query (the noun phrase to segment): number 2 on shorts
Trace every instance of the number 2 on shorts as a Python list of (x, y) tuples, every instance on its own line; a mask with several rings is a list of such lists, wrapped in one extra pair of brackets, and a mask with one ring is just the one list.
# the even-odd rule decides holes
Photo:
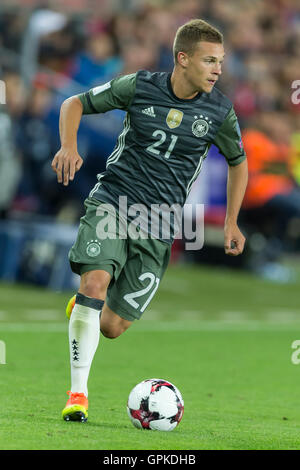
[(123, 297), (133, 308), (138, 309), (141, 305), (133, 299), (140, 297), (149, 292), (150, 292), (154, 284), (156, 284), (155, 285), (151, 293), (145, 302), (140, 309), (140, 312), (143, 313), (153, 297), (158, 287), (160, 280), (160, 279), (156, 277), (153, 273), (148, 272), (139, 276), (138, 280), (143, 281), (148, 278), (150, 281), (146, 288), (142, 289), (138, 291), (127, 294)]

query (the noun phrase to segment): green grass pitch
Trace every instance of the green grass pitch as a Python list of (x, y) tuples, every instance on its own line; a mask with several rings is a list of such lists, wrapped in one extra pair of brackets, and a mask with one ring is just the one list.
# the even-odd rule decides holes
[[(70, 389), (69, 357), (67, 335), (67, 321), (64, 311), (66, 302), (72, 293), (56, 293), (35, 287), (0, 284), (0, 339), (6, 344), (6, 364), (0, 364), (1, 407), (0, 449), (87, 449), (104, 450), (247, 449), (300, 449), (300, 366), (292, 363), (292, 342), (300, 338), (299, 283), (284, 285), (273, 284), (236, 271), (175, 265), (170, 266), (153, 301), (141, 320), (137, 322), (120, 338), (112, 340), (102, 337), (92, 366), (89, 384), (89, 419), (87, 423), (63, 422), (61, 412), (67, 399), (66, 391)], [(138, 382), (151, 377), (168, 379), (181, 390), (185, 403), (185, 409), (182, 421), (173, 432), (165, 432), (139, 430), (133, 427), (127, 415), (126, 404), (129, 392)]]

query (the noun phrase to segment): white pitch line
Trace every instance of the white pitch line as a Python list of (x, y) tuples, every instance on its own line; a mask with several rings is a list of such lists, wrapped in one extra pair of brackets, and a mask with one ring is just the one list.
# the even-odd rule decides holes
[(218, 315), (218, 319), (223, 322), (233, 323), (237, 323), (246, 322), (250, 320), (250, 315), (248, 312), (242, 311), (220, 311)]
[(300, 322), (296, 323), (269, 323), (256, 321), (240, 322), (242, 323), (222, 322), (218, 321), (212, 322), (205, 321), (197, 323), (187, 321), (186, 323), (178, 322), (163, 323), (153, 324), (147, 321), (135, 328), (139, 331), (146, 332), (181, 331), (190, 332), (213, 331), (227, 332), (234, 331), (282, 331), (286, 330), (291, 331), (300, 327)]
[(299, 321), (300, 317), (300, 316), (299, 312), (290, 310), (279, 310), (277, 311), (267, 312), (266, 315), (268, 321), (273, 322), (282, 323), (295, 322)]
[(6, 311), (1, 310), (0, 313), (0, 320), (6, 319), (8, 316), (8, 312)]
[[(180, 321), (171, 322), (149, 321), (145, 321), (141, 320), (134, 323), (130, 329), (131, 331), (142, 332), (176, 332), (174, 331), (187, 332), (218, 331), (222, 332), (249, 331), (290, 331), (299, 330), (300, 323), (275, 323), (255, 321), (250, 321), (239, 323), (234, 323), (215, 321), (210, 322), (206, 321), (200, 322), (188, 321), (184, 322)], [(0, 340), (1, 334), (6, 332), (21, 333), (27, 332), (32, 333), (62, 333), (67, 334), (68, 330), (68, 323), (34, 323), (27, 322), (23, 323), (4, 323), (0, 324)]]
[(68, 324), (62, 323), (38, 323), (24, 322), (10, 323), (9, 322), (0, 324), (0, 338), (2, 332), (12, 332), (16, 333), (21, 332), (21, 333), (26, 332), (40, 333), (47, 332), (63, 333), (67, 333), (68, 329)]
[(64, 318), (64, 314), (63, 310), (53, 309), (29, 309), (21, 312), (22, 318), (23, 320), (23, 318), (30, 321), (42, 321), (55, 320)]
[[(18, 323), (24, 321), (33, 322), (35, 321), (40, 322), (57, 320), (61, 320), (65, 318), (65, 314), (63, 310), (53, 309), (26, 309), (19, 312), (16, 312), (18, 320)], [(15, 317), (14, 312), (1, 310), (0, 313), (0, 321), (7, 321), (11, 320)]]

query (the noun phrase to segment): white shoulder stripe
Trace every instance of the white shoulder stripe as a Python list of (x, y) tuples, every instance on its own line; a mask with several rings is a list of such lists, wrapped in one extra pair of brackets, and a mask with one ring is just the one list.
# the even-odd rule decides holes
[(104, 84), (96, 87), (92, 89), (92, 92), (94, 96), (110, 88), (111, 86), (111, 82), (108, 82)]

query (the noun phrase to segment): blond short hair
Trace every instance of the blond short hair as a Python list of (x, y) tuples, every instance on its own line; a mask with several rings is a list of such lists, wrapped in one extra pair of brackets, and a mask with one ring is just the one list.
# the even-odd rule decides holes
[(176, 33), (173, 45), (173, 50), (174, 60), (176, 64), (178, 61), (177, 56), (179, 52), (184, 52), (188, 54), (188, 55), (192, 55), (198, 43), (201, 41), (223, 44), (223, 37), (222, 33), (205, 21), (200, 19), (195, 19), (186, 23), (179, 28)]

